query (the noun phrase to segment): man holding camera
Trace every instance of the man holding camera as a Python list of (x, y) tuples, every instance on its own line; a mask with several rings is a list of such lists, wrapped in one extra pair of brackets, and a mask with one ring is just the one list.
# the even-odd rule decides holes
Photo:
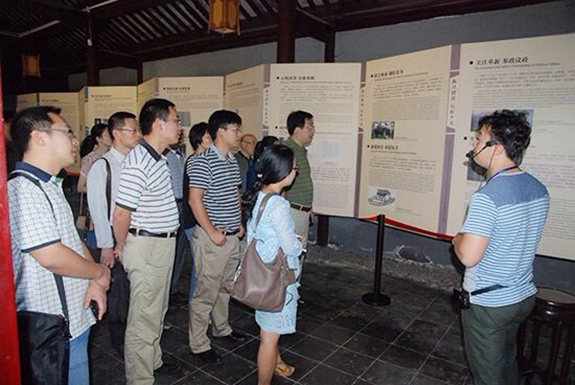
[(549, 209), (549, 197), (546, 187), (534, 177), (519, 168), (525, 151), (530, 143), (531, 127), (523, 113), (506, 110), (502, 110), (480, 119), (473, 144), (473, 149), (468, 155), (476, 164), (486, 170), (486, 182), (472, 195), (464, 225), (453, 241), (455, 254), (466, 268), (460, 300), (466, 354), (475, 385), (518, 384), (518, 371), (516, 359), (516, 338), (518, 327), (529, 315), (534, 305), (537, 290), (533, 282), (533, 262)]

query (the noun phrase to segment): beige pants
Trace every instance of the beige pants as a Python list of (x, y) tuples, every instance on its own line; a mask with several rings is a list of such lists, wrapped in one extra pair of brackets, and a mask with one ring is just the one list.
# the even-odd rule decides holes
[(226, 243), (222, 246), (216, 246), (202, 228), (196, 227), (193, 235), (194, 265), (196, 278), (194, 292), (189, 307), (189, 338), (190, 348), (193, 353), (200, 353), (211, 349), (210, 340), (207, 335), (208, 324), (211, 317), (212, 334), (217, 337), (228, 336), (232, 331), (228, 319), (230, 295), (226, 287), (232, 281), (239, 262), (239, 241), (237, 235), (226, 237)]
[(163, 365), (160, 344), (165, 316), (168, 308), (170, 284), (174, 260), (176, 238), (157, 238), (128, 234), (123, 256), (124, 265), (130, 281), (130, 303), (125, 338), (125, 365), (127, 384), (154, 384), (154, 370), (159, 368)]

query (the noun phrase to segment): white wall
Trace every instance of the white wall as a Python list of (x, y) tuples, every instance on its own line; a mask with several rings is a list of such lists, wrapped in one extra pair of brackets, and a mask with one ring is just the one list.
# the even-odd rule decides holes
[[(118, 67), (106, 69), (100, 71), (100, 85), (104, 86), (109, 85), (137, 85), (137, 70), (128, 68)], [(86, 73), (81, 73), (77, 74), (73, 74), (69, 76), (69, 91), (78, 91), (87, 84), (87, 77)]]
[[(449, 44), (487, 41), (575, 32), (575, 0), (564, 0), (504, 10), (463, 15), (346, 32), (341, 32), (336, 35), (336, 62), (360, 62)], [(153, 77), (222, 75), (261, 64), (276, 62), (276, 42), (254, 46), (153, 61), (144, 63), (144, 81)], [(323, 62), (323, 44), (310, 38), (296, 40), (296, 62)], [(101, 85), (112, 85), (135, 84), (137, 79), (135, 69), (114, 68), (100, 71)], [(86, 73), (71, 75), (69, 79), (69, 90), (77, 90), (86, 84)]]

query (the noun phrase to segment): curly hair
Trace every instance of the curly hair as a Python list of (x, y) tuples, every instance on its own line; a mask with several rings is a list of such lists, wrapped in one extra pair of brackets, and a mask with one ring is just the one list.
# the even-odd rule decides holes
[(524, 154), (526, 150), (530, 145), (531, 125), (528, 121), (526, 114), (522, 112), (504, 109), (496, 111), (492, 114), (484, 117), (478, 122), (478, 127), (486, 127), (492, 139), (497, 143), (503, 146), (507, 155), (515, 164), (520, 165), (523, 159)]

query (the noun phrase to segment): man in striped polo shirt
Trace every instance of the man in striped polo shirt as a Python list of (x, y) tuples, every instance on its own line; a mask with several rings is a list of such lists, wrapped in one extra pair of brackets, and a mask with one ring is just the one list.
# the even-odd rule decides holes
[(533, 280), (533, 262), (549, 208), (549, 197), (546, 187), (530, 174), (519, 169), (524, 153), (530, 142), (531, 127), (523, 113), (503, 110), (480, 119), (470, 156), (476, 164), (486, 170), (487, 181), (472, 196), (464, 224), (460, 232), (453, 240), (454, 252), (466, 268), (463, 285), (464, 293), (469, 293), (470, 307), (461, 311), (462, 315), (465, 349), (475, 385), (519, 384), (516, 356), (516, 335), (520, 323), (526, 319), (534, 305), (536, 290)]
[(160, 341), (163, 328), (164, 318), (168, 308), (170, 283), (174, 261), (176, 235), (179, 224), (179, 215), (172, 187), (170, 173), (165, 156), (161, 155), (170, 144), (177, 142), (180, 135), (181, 127), (174, 104), (164, 99), (152, 99), (144, 104), (139, 116), (139, 120), (143, 139), (128, 154), (123, 162), (113, 219), (113, 230), (117, 242), (116, 253), (123, 263), (130, 280), (130, 302), (125, 339), (125, 357), (126, 378), (128, 384), (154, 384), (154, 372), (159, 370), (167, 372), (177, 369), (177, 363), (163, 362)]
[(241, 117), (232, 111), (221, 110), (213, 113), (209, 119), (209, 132), (214, 144), (193, 158), (189, 174), (189, 204), (198, 223), (193, 235), (194, 266), (196, 277), (195, 286), (189, 309), (190, 314), (189, 333), (190, 350), (208, 363), (218, 362), (220, 358), (211, 348), (210, 340), (207, 335), (208, 324), (211, 315), (212, 336), (237, 341), (245, 340), (245, 336), (231, 329), (228, 318), (229, 294), (226, 286), (232, 279), (239, 260), (239, 238), (243, 236), (244, 231), (241, 222), (239, 187), (241, 183), (239, 168), (231, 149), (237, 147), (241, 133)]

